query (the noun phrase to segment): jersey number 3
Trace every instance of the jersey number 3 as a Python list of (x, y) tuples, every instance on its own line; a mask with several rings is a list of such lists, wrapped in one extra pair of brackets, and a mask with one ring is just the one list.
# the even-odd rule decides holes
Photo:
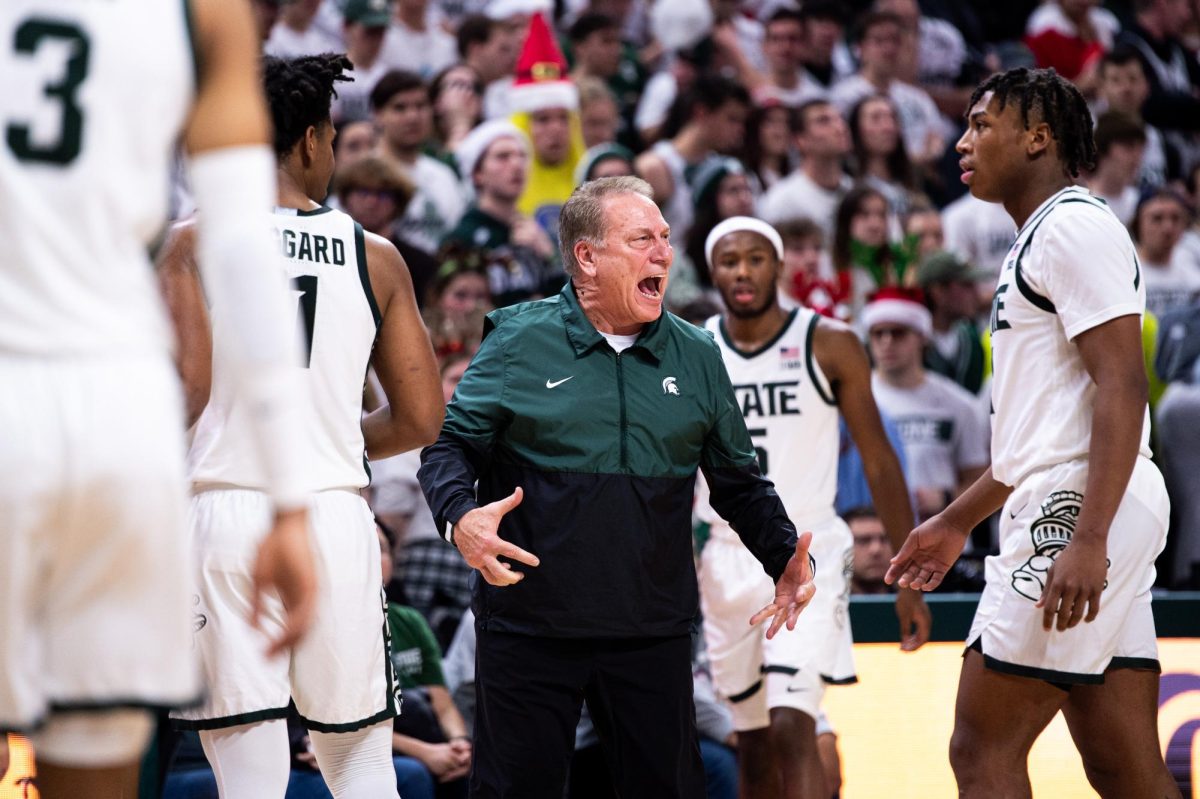
[(11, 122), (6, 126), (5, 137), (7, 145), (18, 161), (43, 163), (64, 166), (74, 161), (81, 151), (84, 115), (78, 104), (77, 92), (89, 72), (90, 42), (84, 31), (74, 24), (31, 17), (16, 28), (13, 43), (14, 52), (33, 58), (44, 45), (54, 43), (65, 49), (68, 54), (61, 78), (45, 83), (42, 96), (58, 105), (60, 110), (57, 136), (52, 141), (35, 142), (30, 125), (25, 122)]

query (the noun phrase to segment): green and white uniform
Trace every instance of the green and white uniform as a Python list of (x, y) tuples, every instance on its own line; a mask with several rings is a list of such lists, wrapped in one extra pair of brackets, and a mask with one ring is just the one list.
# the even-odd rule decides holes
[(196, 493), (192, 508), (192, 528), (202, 567), (194, 623), (196, 642), (210, 690), (203, 706), (177, 714), (177, 727), (212, 729), (285, 716), (291, 698), (310, 730), (345, 733), (395, 716), (399, 702), (388, 654), (385, 614), (379, 585), (380, 557), (372, 513), (358, 492), (369, 483), (361, 425), (363, 384), (380, 319), (368, 277), (363, 228), (342, 212), (323, 207), (312, 211), (276, 208), (274, 227), (293, 287), (298, 322), (306, 334), (301, 369), (312, 398), (304, 449), (311, 489), (310, 522), (318, 572), (318, 605), (313, 627), (288, 658), (265, 659), (267, 639), (278, 632), (285, 616), (279, 601), (269, 601), (263, 631), (252, 629), (247, 620), (251, 587), (250, 576), (259, 543), (271, 525), (271, 503), (262, 488), (262, 468), (253, 455), (247, 409), (234, 401), (224, 369), (221, 308), (214, 308), (214, 366), (212, 398), (198, 422), (189, 460)]
[(1014, 488), (1001, 513), (1000, 554), (986, 559), (987, 585), (967, 642), (983, 651), (988, 666), (999, 671), (1069, 683), (1100, 683), (1105, 669), (1124, 666), (1157, 667), (1156, 637), (1150, 603), (1155, 559), (1165, 544), (1169, 503), (1161, 474), (1149, 458), (1149, 411), (1145, 409), (1139, 456), (1108, 535), (1108, 579), (1097, 620), (1063, 632), (1042, 630), (1043, 611), (1037, 607), (1048, 568), (1070, 540), (1085, 495), (1096, 389), (1075, 343), (1076, 336), (1114, 319), (1145, 312), (1145, 287), (1135, 250), (1126, 229), (1104, 203), (1080, 188), (1069, 187), (1048, 198), (1023, 225), (1004, 263), (993, 302), (991, 325), (994, 358), (992, 468), (995, 479)]
[(164, 225), (173, 151), (191, 104), (195, 80), (186, 5), (178, 0), (106, 0), (102, 3), (7, 0), (0, 7), (0, 271), (0, 510), (0, 729), (30, 729), (53, 708), (172, 705), (194, 700), (200, 687), (188, 640), (190, 566), (185, 544), (186, 484), (183, 466), (183, 406), (171, 357), (171, 337), (147, 251)]
[(832, 388), (812, 353), (813, 336), (820, 317), (810, 309), (794, 309), (777, 338), (752, 353), (739, 350), (730, 339), (720, 317), (713, 317), (704, 326), (714, 335), (765, 476), (772, 480), (797, 530), (814, 532), (810, 551), (816, 562), (816, 596), (800, 617), (795, 632), (766, 640), (763, 627), (751, 628), (746, 621), (774, 599), (774, 584), (734, 531), (707, 503), (707, 485), (700, 480), (696, 516), (711, 525), (712, 536), (701, 554), (700, 582), (705, 634), (715, 687), (729, 702), (738, 731), (767, 727), (770, 707), (791, 707), (816, 718), (826, 684), (855, 682), (852, 642), (848, 617), (849, 577), (853, 541), (849, 528), (834, 512), (839, 444), (838, 410)]

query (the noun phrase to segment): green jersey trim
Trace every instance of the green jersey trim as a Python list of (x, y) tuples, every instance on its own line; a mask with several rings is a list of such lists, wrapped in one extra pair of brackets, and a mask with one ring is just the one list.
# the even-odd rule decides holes
[(193, 86), (193, 91), (198, 93), (200, 82), (200, 74), (201, 68), (199, 51), (197, 46), (194, 19), (190, 0), (182, 0), (183, 18), (192, 68)]
[(365, 245), (365, 234), (361, 224), (354, 222), (354, 237), (359, 277), (367, 300), (371, 310), (377, 332), (381, 324), (382, 315), (372, 288), (368, 267)]
[(745, 351), (737, 347), (731, 338), (726, 327), (724, 316), (720, 317), (719, 328), (722, 338), (728, 347), (734, 352), (746, 360), (757, 357), (770, 349), (785, 335), (797, 317), (798, 309), (793, 308), (789, 313), (784, 323), (774, 336), (758, 348), (752, 351)]
[[(837, 406), (836, 398), (827, 393), (822, 383), (818, 378), (813, 350), (815, 333), (821, 317), (819, 314), (814, 313), (809, 322), (806, 338), (805, 351), (805, 360), (808, 373), (814, 388), (823, 401), (830, 406)], [(830, 385), (831, 391), (834, 386)]]

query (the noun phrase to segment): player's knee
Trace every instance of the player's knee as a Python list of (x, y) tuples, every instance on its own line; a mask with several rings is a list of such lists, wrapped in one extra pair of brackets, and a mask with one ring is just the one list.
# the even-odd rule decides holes
[(807, 749), (816, 750), (815, 720), (811, 715), (799, 710), (788, 708), (774, 708), (771, 712), (769, 731), (774, 744), (784, 750)]
[(975, 735), (968, 729), (964, 729), (961, 725), (957, 725), (952, 735), (949, 748), (949, 758), (952, 769), (960, 786), (966, 781), (970, 781), (974, 776), (978, 775), (984, 764), (980, 756), (982, 749)]
[(93, 712), (70, 712), (54, 714), (32, 738), (39, 759), (52, 763), (79, 768), (108, 768), (122, 766), (139, 760), (148, 744), (153, 728), (153, 718), (146, 710), (124, 708)]

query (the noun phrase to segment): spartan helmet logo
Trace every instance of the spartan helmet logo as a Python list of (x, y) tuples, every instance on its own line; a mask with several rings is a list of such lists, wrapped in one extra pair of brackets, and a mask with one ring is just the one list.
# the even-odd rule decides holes
[(664, 395), (669, 394), (678, 396), (680, 392), (676, 384), (676, 377), (670, 376), (663, 379), (662, 383), (662, 387)]
[(1080, 510), (1083, 497), (1081, 493), (1063, 490), (1051, 493), (1041, 505), (1041, 515), (1031, 523), (1030, 532), (1035, 552), (1026, 562), (1012, 574), (1012, 586), (1017, 593), (1035, 602), (1040, 599), (1045, 583), (1046, 575), (1057, 557), (1070, 542)]

